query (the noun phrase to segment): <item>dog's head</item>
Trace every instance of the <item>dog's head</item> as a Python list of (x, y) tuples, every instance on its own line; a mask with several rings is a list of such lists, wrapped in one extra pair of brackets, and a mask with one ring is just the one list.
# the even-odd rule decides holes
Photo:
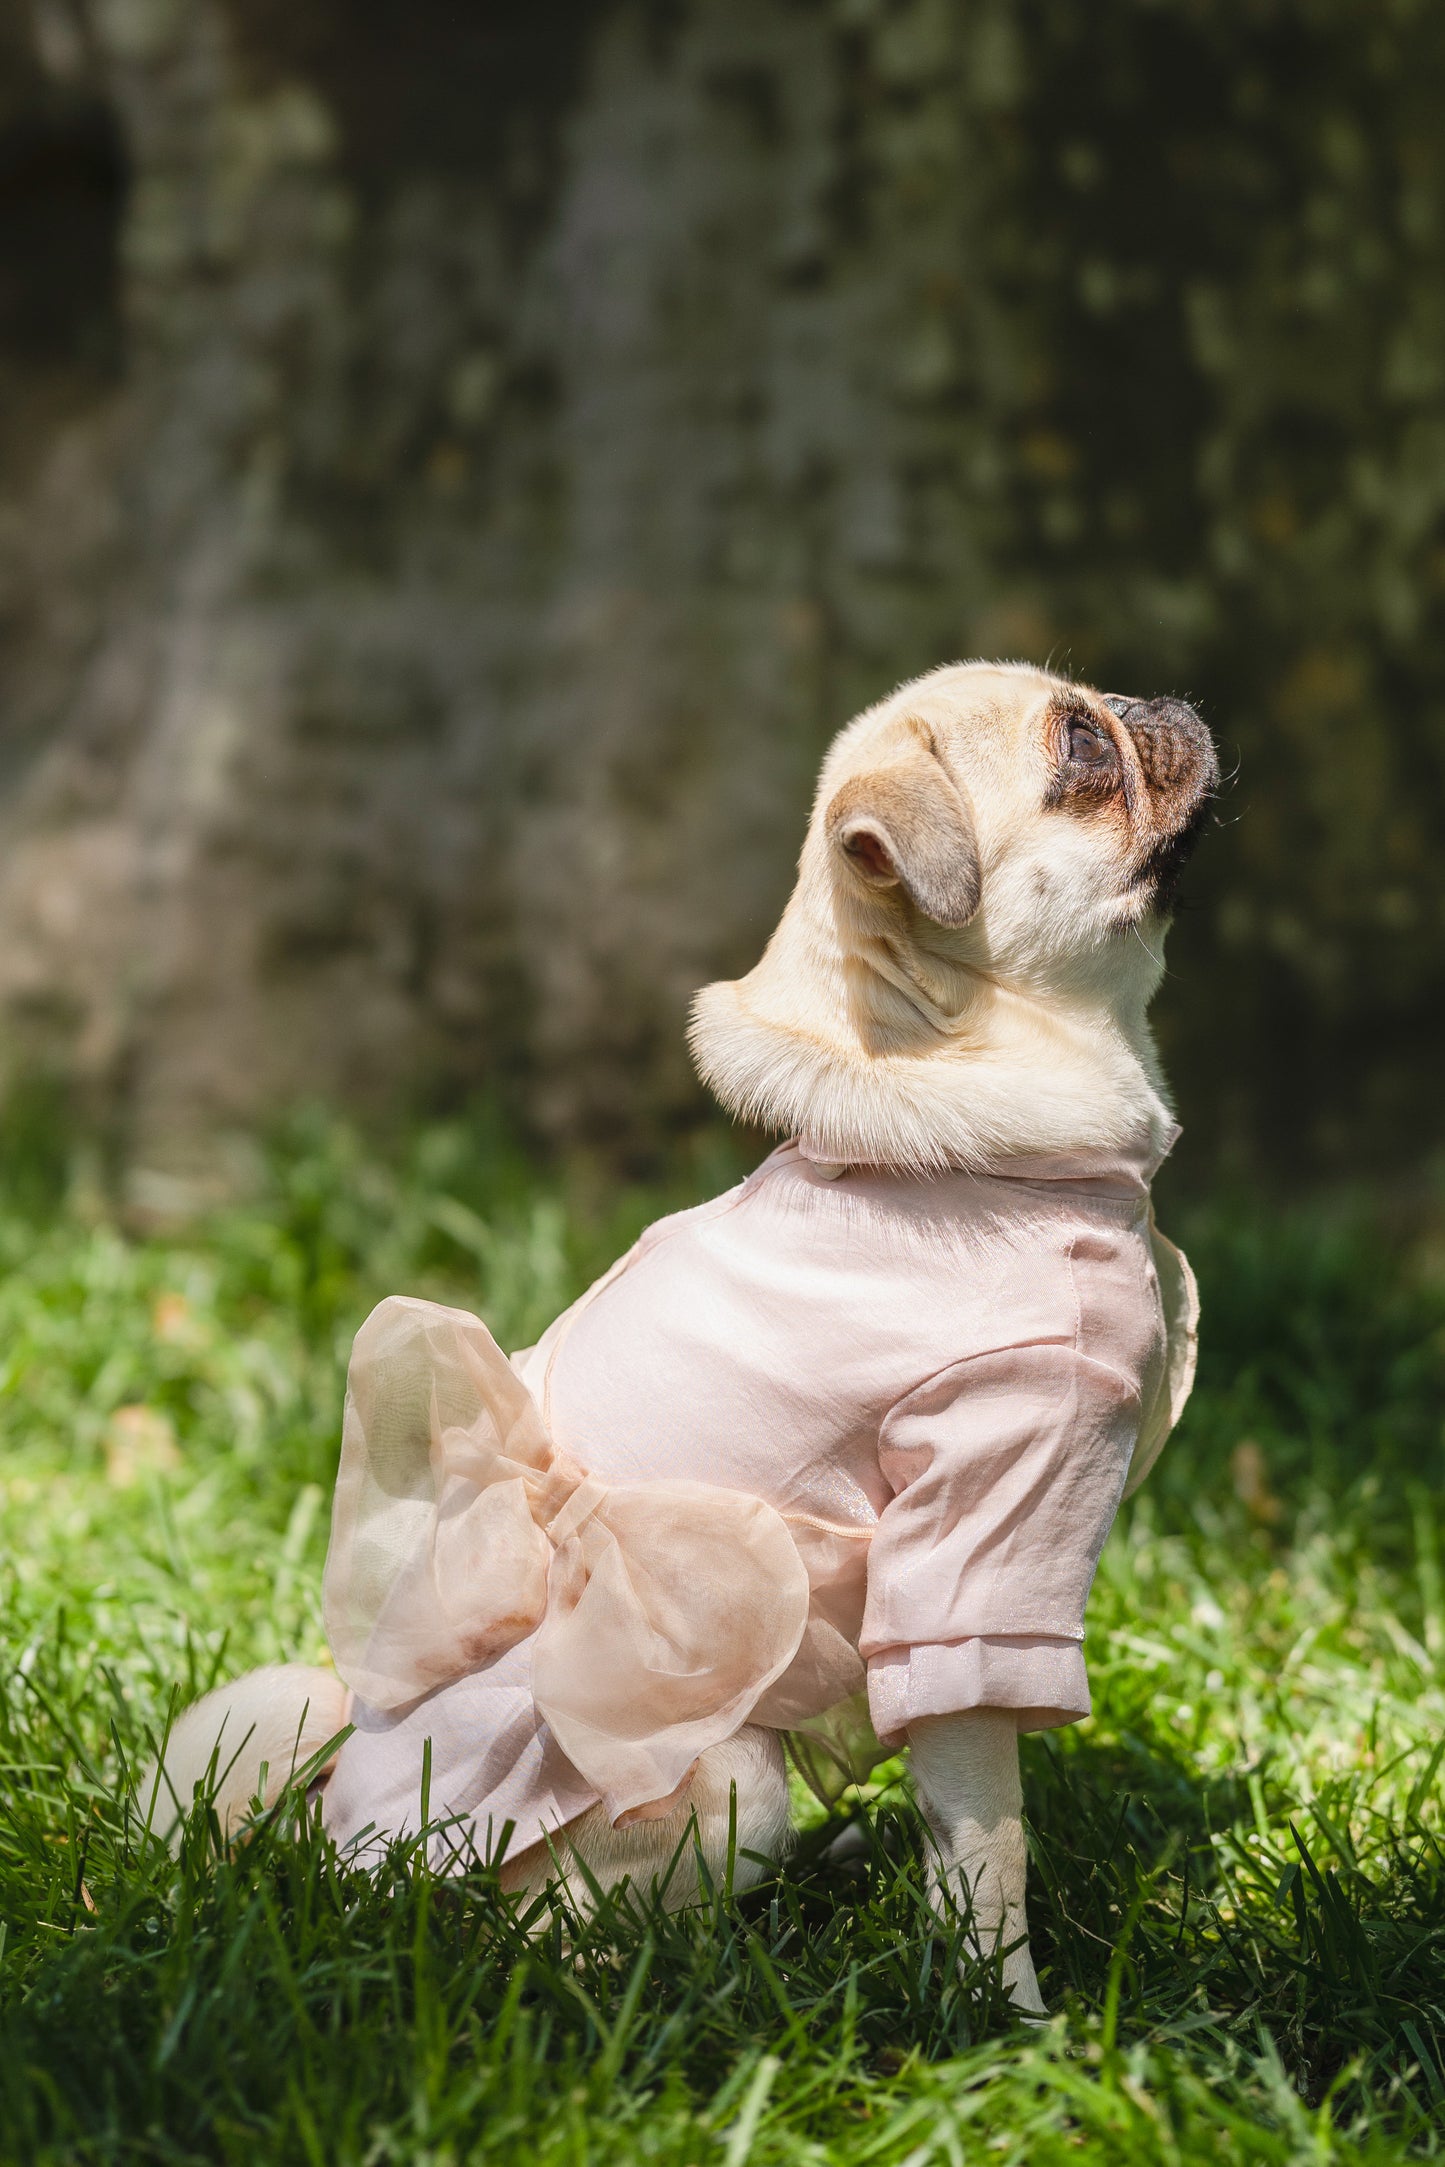
[(909, 684), (843, 729), (826, 758), (793, 895), (762, 960), (745, 978), (704, 988), (695, 1001), (690, 1041), (702, 1075), (730, 1110), (806, 1137), (831, 1157), (919, 1169), (1089, 1148), (1163, 1149), (1171, 1125), (1144, 1013), (1161, 971), (1160, 940), (1182, 868), (1219, 775), (1209, 732), (1185, 703), (1102, 694), (1028, 667), (973, 664), (944, 668)]
[(1029, 668), (964, 665), (940, 670), (905, 687), (852, 724), (836, 740), (824, 768), (810, 835), (814, 870), (827, 869), (837, 911), (853, 931), (1018, 982), (1097, 977), (1117, 969), (1120, 938), (1166, 919), (1219, 775), (1209, 731), (1191, 707), (1173, 698), (1146, 700), (1097, 692)]

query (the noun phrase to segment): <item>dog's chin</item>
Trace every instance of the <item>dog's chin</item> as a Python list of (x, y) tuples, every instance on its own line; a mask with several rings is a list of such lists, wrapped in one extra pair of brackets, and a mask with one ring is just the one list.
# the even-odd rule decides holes
[(1185, 833), (1153, 848), (1132, 871), (1114, 902), (1115, 929), (1122, 933), (1143, 926), (1148, 920), (1166, 924), (1173, 916), (1182, 873), (1195, 841), (1194, 833)]
[(1201, 801), (1185, 824), (1170, 835), (1156, 841), (1135, 867), (1126, 891), (1137, 899), (1141, 916), (1152, 915), (1166, 920), (1173, 915), (1184, 870), (1199, 841), (1206, 815), (1207, 801)]
[(1109, 931), (1116, 936), (1123, 936), (1151, 922), (1168, 916), (1159, 910), (1155, 884), (1131, 882), (1114, 900), (1109, 915)]

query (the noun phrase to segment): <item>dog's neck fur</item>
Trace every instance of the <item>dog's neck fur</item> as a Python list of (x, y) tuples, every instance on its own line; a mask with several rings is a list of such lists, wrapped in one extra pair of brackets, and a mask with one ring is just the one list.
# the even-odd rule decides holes
[(1090, 1159), (1123, 1154), (1153, 1164), (1168, 1146), (1173, 1126), (1144, 1012), (1151, 984), (1111, 993), (1081, 969), (1067, 988), (1010, 984), (960, 958), (956, 935), (909, 953), (888, 935), (896, 902), (839, 895), (809, 872), (810, 836), (800, 882), (760, 963), (744, 979), (705, 986), (695, 1001), (689, 1040), (700, 1075), (728, 1110), (748, 1122), (801, 1137), (821, 1159), (928, 1174), (952, 1167), (980, 1170), (1013, 1159)]

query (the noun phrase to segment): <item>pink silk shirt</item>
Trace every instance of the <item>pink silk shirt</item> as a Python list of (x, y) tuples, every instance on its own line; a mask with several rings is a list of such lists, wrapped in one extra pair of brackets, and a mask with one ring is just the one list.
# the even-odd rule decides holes
[[(1146, 1149), (1110, 1158), (1002, 1162), (995, 1170), (919, 1178), (867, 1167), (829, 1170), (792, 1142), (726, 1195), (658, 1223), (514, 1365), (561, 1456), (602, 1485), (704, 1484), (766, 1501), (782, 1518), (807, 1567), (808, 1623), (800, 1651), (742, 1718), (801, 1733), (864, 1688), (877, 1739), (899, 1744), (915, 1719), (985, 1706), (1015, 1710), (1021, 1729), (1061, 1725), (1089, 1713), (1083, 1614), (1099, 1554), (1123, 1494), (1147, 1472), (1190, 1390), (1197, 1305), (1187, 1263), (1153, 1228), (1148, 1186), (1158, 1162)], [(513, 1853), (586, 1811), (604, 1794), (565, 1754), (534, 1693), (534, 1632), (407, 1705), (379, 1708), (358, 1692), (354, 1725), (325, 1791), (325, 1822), (343, 1844), (418, 1827), (424, 1744), (430, 1739), (430, 1812), (485, 1855), (511, 1823)]]

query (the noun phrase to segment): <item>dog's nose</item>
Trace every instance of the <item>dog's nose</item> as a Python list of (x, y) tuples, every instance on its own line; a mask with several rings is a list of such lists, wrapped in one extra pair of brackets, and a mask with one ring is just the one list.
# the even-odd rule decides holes
[(1146, 778), (1154, 789), (1195, 804), (1216, 788), (1219, 780), (1218, 760), (1211, 734), (1194, 707), (1170, 696), (1147, 701), (1110, 694), (1105, 701), (1127, 728)]

